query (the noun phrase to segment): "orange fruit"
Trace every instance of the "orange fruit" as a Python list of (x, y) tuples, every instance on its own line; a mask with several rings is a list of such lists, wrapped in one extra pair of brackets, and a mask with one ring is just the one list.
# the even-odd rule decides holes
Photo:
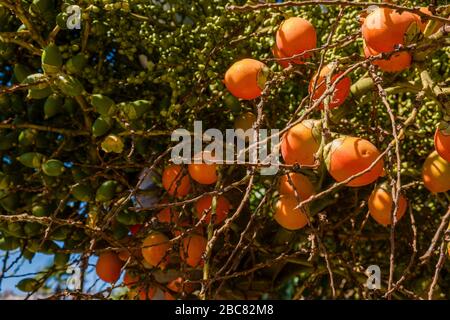
[[(348, 96), (350, 92), (351, 83), (351, 79), (347, 76), (342, 79), (336, 84), (335, 89), (331, 97), (329, 104), (329, 109), (332, 109), (338, 107), (343, 104), (345, 100)], [(313, 89), (314, 83), (317, 79), (316, 88), (313, 94), (313, 99), (316, 100), (320, 98), (323, 95), (327, 88), (326, 81), (327, 83), (327, 78), (331, 70), (331, 64), (325, 66), (321, 69), (317, 78), (317, 74), (313, 76), (310, 82), (308, 90), (311, 95)], [(331, 75), (330, 81), (330, 85), (334, 83), (342, 74), (342, 72)], [(320, 110), (324, 108), (324, 103), (322, 102), (319, 106)]]
[[(272, 53), (274, 57), (278, 59), (285, 58), (286, 58), (278, 48), (275, 44), (272, 48)], [(277, 60), (277, 63), (284, 69), (288, 67), (291, 61), (292, 60)]]
[[(391, 193), (384, 187), (379, 186), (374, 189), (369, 198), (368, 205), (370, 214), (375, 221), (382, 225), (387, 226), (391, 224), (391, 212), (394, 205)], [(397, 211), (395, 216), (398, 222), (404, 215), (406, 211), (407, 207), (407, 201), (405, 197), (400, 194), (399, 198)]]
[[(279, 191), (280, 195), (290, 195), (295, 196), (294, 187), (301, 200), (305, 200), (311, 197), (315, 192), (314, 187), (310, 181), (309, 178), (302, 174), (298, 173), (289, 173), (281, 176), (279, 186)], [(289, 177), (291, 181), (287, 178)]]
[(235, 119), (234, 126), (235, 130), (239, 130), (237, 129), (243, 130), (243, 132), (237, 131), (236, 132), (236, 136), (237, 136), (243, 140), (248, 140), (248, 137), (245, 136), (246, 131), (253, 128), (253, 126), (257, 119), (256, 115), (251, 112), (247, 112), (242, 114)]
[(169, 165), (164, 171), (162, 177), (162, 184), (164, 188), (168, 193), (170, 195), (178, 197), (184, 197), (190, 192), (191, 186), (189, 178), (187, 175), (183, 175), (182, 171), (182, 167), (179, 165)]
[[(316, 48), (317, 38), (316, 31), (313, 25), (309, 21), (299, 17), (291, 17), (282, 22), (276, 34), (276, 46), (279, 52), (282, 57), (291, 57), (312, 49)], [(305, 60), (311, 56), (311, 53), (307, 53), (302, 56), (293, 60), (292, 62), (298, 64), (302, 64)]]
[(295, 208), (299, 203), (295, 196), (281, 196), (277, 202), (275, 210), (274, 218), (279, 225), (286, 229), (291, 230), (297, 230), (302, 228), (306, 226), (308, 222), (308, 218), (304, 211), (298, 208), (296, 210)]
[(112, 252), (105, 252), (100, 255), (97, 262), (96, 267), (96, 272), (99, 278), (106, 282), (110, 283), (114, 283), (119, 279), (123, 262), (121, 261), (116, 253), (111, 251)]
[(203, 265), (203, 257), (202, 257), (206, 250), (207, 243), (207, 239), (201, 235), (193, 234), (182, 239), (180, 250), (180, 256), (183, 261), (188, 265), (194, 268)]
[(268, 70), (266, 65), (259, 61), (252, 59), (243, 59), (234, 63), (226, 72), (224, 81), (225, 85), (232, 95), (238, 98), (249, 100), (255, 99), (261, 95), (265, 85)]
[(209, 161), (213, 161), (214, 159), (210, 152), (203, 152), (198, 155), (194, 156), (194, 161), (201, 161), (201, 163), (192, 163), (188, 165), (188, 172), (192, 179), (201, 184), (209, 185), (215, 183), (218, 179), (216, 171), (217, 171), (217, 165), (214, 163), (208, 163)]
[(195, 288), (193, 283), (185, 282), (185, 281), (182, 277), (178, 277), (167, 284), (167, 288), (172, 292), (167, 291), (164, 294), (166, 300), (175, 300), (175, 298), (171, 293), (171, 292), (177, 293), (186, 293), (188, 294), (193, 292)]
[(435, 148), (440, 157), (441, 157), (450, 163), (450, 126), (445, 129), (443, 129), (437, 128), (435, 134), (434, 138), (434, 142)]
[[(375, 60), (371, 63), (378, 66), (382, 71), (389, 72), (399, 72), (405, 70), (410, 66), (412, 61), (412, 57), (410, 53), (405, 51), (401, 51), (403, 52), (398, 52), (394, 54), (388, 59), (383, 59)], [(380, 52), (378, 52), (369, 47), (365, 44), (363, 44), (364, 53), (366, 58), (380, 54)]]
[(131, 257), (129, 256), (131, 256), (129, 251), (125, 249), (124, 249), (119, 252), (118, 256), (120, 260), (125, 262), (126, 261)]
[(367, 45), (378, 52), (389, 52), (395, 49), (395, 45), (404, 45), (404, 36), (409, 27), (413, 23), (420, 24), (420, 18), (416, 15), (406, 11), (401, 13), (401, 14), (394, 10), (386, 8), (377, 8), (367, 16), (361, 28), (363, 37)]
[(433, 151), (427, 158), (424, 163), (422, 171), (422, 175), (425, 187), (430, 191), (434, 193), (446, 192), (450, 190), (450, 163), (441, 157), (437, 152), (438, 151)]
[(139, 283), (140, 281), (139, 277), (131, 274), (130, 272), (126, 272), (123, 280), (123, 284), (126, 285), (129, 289), (129, 296), (132, 300), (133, 299), (139, 298), (139, 300), (151, 300), (154, 296), (156, 292), (155, 288), (151, 287), (147, 288)]
[[(364, 139), (353, 137), (342, 137), (334, 140), (325, 147), (325, 160), (328, 171), (333, 178), (339, 182), (343, 181), (354, 175), (366, 170), (379, 157), (380, 153), (378, 149), (370, 142)], [(378, 179), (383, 173), (384, 162), (382, 158), (371, 170), (356, 178), (347, 183), (347, 186), (354, 187), (358, 187), (367, 185)]]
[(157, 267), (164, 268), (167, 262), (167, 253), (171, 246), (169, 242), (169, 238), (160, 232), (153, 232), (144, 239), (142, 246), (142, 255), (146, 262), (153, 267)]
[[(200, 220), (206, 212), (206, 218), (203, 220), (205, 224), (209, 224), (211, 219), (212, 204), (213, 196), (209, 195), (205, 195), (196, 202), (195, 207), (197, 218)], [(227, 198), (221, 195), (216, 197), (216, 205), (215, 220), (215, 224), (219, 224), (225, 220), (230, 209), (230, 204)]]
[(321, 139), (321, 135), (319, 130), (320, 126), (320, 120), (306, 120), (294, 126), (284, 134), (281, 144), (281, 152), (285, 163), (291, 165), (297, 163), (300, 165), (313, 165), (315, 162), (314, 155), (319, 150)]

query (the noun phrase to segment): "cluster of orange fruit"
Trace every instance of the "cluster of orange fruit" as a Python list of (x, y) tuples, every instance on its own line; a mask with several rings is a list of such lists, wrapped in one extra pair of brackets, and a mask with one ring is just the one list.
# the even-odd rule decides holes
[[(384, 163), (379, 151), (370, 141), (356, 137), (345, 136), (334, 140), (324, 148), (324, 160), (329, 173), (337, 182), (345, 181), (365, 170), (369, 171), (347, 182), (348, 187), (361, 187), (375, 182), (379, 177), (384, 175)], [(366, 58), (383, 53), (393, 52), (398, 46), (405, 45), (406, 34), (413, 24), (423, 33), (427, 25), (418, 15), (408, 12), (399, 12), (386, 8), (377, 8), (360, 20), (363, 39), (363, 50)], [(275, 36), (275, 45), (272, 49), (272, 53), (283, 68), (287, 68), (291, 64), (304, 64), (317, 46), (317, 36), (315, 28), (309, 21), (299, 17), (292, 17), (285, 20), (279, 27)], [(298, 173), (291, 173), (282, 177), (279, 190), (280, 198), (277, 203), (274, 218), (283, 227), (290, 230), (302, 229), (308, 223), (307, 214), (298, 207), (299, 200), (306, 200), (314, 194), (314, 187), (307, 177)], [(285, 164), (313, 165), (321, 144), (320, 121), (314, 120), (306, 120), (294, 126), (285, 133), (282, 139), (281, 151)], [(246, 100), (250, 100), (261, 96), (267, 79), (267, 66), (262, 62), (252, 59), (244, 59), (234, 63), (226, 72), (224, 82), (227, 88), (235, 97)], [(341, 72), (334, 72), (330, 64), (325, 66), (312, 77), (308, 90), (314, 101), (320, 98), (327, 89), (326, 80), (330, 77), (330, 83), (337, 81), (328, 103), (328, 108), (333, 109), (342, 105), (350, 92), (351, 80)], [(450, 170), (440, 157), (432, 154), (424, 166), (424, 182), (426, 187), (433, 192), (440, 192), (450, 187)], [(376, 187), (369, 198), (369, 210), (372, 217), (382, 225), (391, 225), (391, 213), (393, 202), (389, 186), (385, 183)], [(393, 54), (387, 59), (372, 61), (382, 70), (388, 72), (399, 72), (409, 67), (412, 60), (411, 54), (405, 50)], [(407, 205), (407, 199), (400, 194), (396, 215), (397, 221), (404, 215)], [(448, 151), (450, 138), (437, 132), (438, 141), (446, 141)], [(427, 8), (421, 8), (422, 13), (432, 14)], [(323, 100), (317, 108), (324, 109)], [(295, 187), (296, 195), (289, 183)], [(436, 25), (434, 32), (441, 26)]]
[[(204, 227), (210, 223), (219, 224), (225, 220), (231, 207), (229, 200), (223, 195), (217, 196), (215, 206), (213, 211), (213, 195), (204, 195), (195, 202), (194, 208), (197, 220), (202, 222), (197, 227), (188, 220), (184, 219), (176, 209), (170, 206), (163, 209), (156, 214), (156, 218), (159, 224), (170, 226), (171, 236), (182, 238), (176, 240), (179, 244), (179, 252), (174, 254), (189, 267), (196, 268), (203, 266), (203, 257), (208, 243), (203, 231)], [(168, 165), (164, 170), (162, 176), (162, 185), (168, 195), (177, 198), (183, 198), (191, 192), (191, 180), (203, 185), (210, 185), (217, 182), (217, 165), (213, 163), (204, 163), (206, 159), (213, 159), (207, 152), (202, 152), (201, 163), (193, 163), (188, 165), (188, 175), (183, 171), (183, 167), (179, 165)], [(136, 256), (140, 256), (149, 267), (163, 269), (170, 263), (177, 262), (173, 258), (173, 242), (169, 236), (159, 231), (151, 231), (143, 241), (140, 252), (135, 252)], [(130, 251), (123, 251), (119, 253), (109, 251), (100, 255), (96, 267), (97, 274), (104, 282), (114, 283), (118, 281), (124, 264), (130, 257)], [(131, 298), (152, 299), (156, 291), (154, 286), (144, 287), (138, 275), (133, 274), (133, 270), (127, 270), (123, 282), (130, 290)], [(168, 284), (164, 290), (164, 298), (173, 299), (175, 293), (189, 293), (193, 291), (194, 285), (181, 278), (177, 278)], [(182, 233), (189, 228), (194, 229), (183, 237)], [(161, 204), (168, 204), (168, 198), (161, 200)], [(131, 230), (135, 233), (140, 230)], [(179, 291), (182, 286), (184, 291)]]

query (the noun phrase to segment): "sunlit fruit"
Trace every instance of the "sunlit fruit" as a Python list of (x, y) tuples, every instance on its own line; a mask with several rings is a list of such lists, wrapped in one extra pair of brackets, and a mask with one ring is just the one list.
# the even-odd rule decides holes
[[(317, 77), (317, 74), (312, 78), (309, 85), (308, 90), (310, 94), (313, 92), (314, 85), (315, 83), (315, 89), (312, 95), (313, 99), (316, 100), (320, 98), (323, 95), (327, 88), (327, 78), (330, 77), (330, 85), (331, 85), (344, 73), (342, 72), (334, 73), (330, 76), (330, 72), (332, 71), (332, 66), (330, 64), (323, 67)], [(348, 96), (350, 92), (351, 83), (351, 79), (346, 76), (336, 84), (335, 89), (329, 97), (328, 109), (332, 109), (338, 107), (343, 104), (345, 100)], [(324, 101), (319, 106), (320, 110), (324, 108)]]
[(396, 45), (400, 45), (404, 44), (404, 36), (409, 27), (413, 23), (420, 24), (420, 18), (415, 14), (405, 11), (401, 13), (392, 9), (384, 8), (377, 8), (370, 13), (366, 18), (362, 26), (362, 35), (367, 45), (378, 52), (388, 52), (394, 50)]
[(99, 278), (106, 282), (110, 283), (114, 283), (119, 279), (123, 263), (115, 252), (103, 252), (99, 257), (97, 261), (96, 268), (96, 272)]
[(227, 88), (235, 97), (247, 100), (255, 99), (261, 95), (264, 88), (267, 77), (268, 69), (264, 63), (253, 59), (243, 59), (234, 63), (226, 72), (224, 82)]
[(281, 146), (281, 151), (285, 164), (313, 165), (315, 162), (315, 154), (319, 149), (321, 140), (320, 127), (320, 120), (306, 120), (290, 128), (283, 136)]
[(437, 128), (436, 133), (435, 131), (434, 142), (435, 148), (440, 157), (441, 157), (447, 161), (450, 162), (450, 126), (446, 124), (446, 128)]
[[(329, 173), (337, 182), (341, 182), (369, 168), (372, 164), (380, 155), (379, 150), (369, 141), (360, 138), (347, 136), (340, 138), (334, 140), (326, 146), (324, 152), (326, 165)], [(358, 187), (367, 185), (378, 179), (383, 173), (384, 162), (381, 158), (372, 169), (347, 183), (347, 186), (354, 187)]]
[[(211, 163), (215, 158), (208, 152), (203, 152), (194, 156), (192, 163), (188, 165), (188, 172), (192, 179), (201, 184), (207, 185), (212, 184), (216, 182), (218, 178), (217, 173), (217, 166), (215, 163)], [(196, 162), (202, 162), (200, 163), (194, 163)]]
[(298, 173), (287, 173), (289, 174), (282, 175), (280, 179), (279, 188), (279, 193), (282, 195), (295, 195), (294, 189), (296, 191), (299, 197), (303, 200), (310, 198), (315, 192), (314, 187), (308, 177), (302, 174)]
[[(373, 64), (379, 67), (382, 71), (389, 72), (399, 72), (405, 70), (410, 66), (412, 61), (412, 57), (410, 53), (406, 51), (400, 51), (402, 52), (397, 52), (393, 54), (387, 59), (380, 59), (372, 61)], [(369, 47), (365, 44), (363, 44), (365, 58), (368, 58), (372, 56), (376, 56), (380, 54), (380, 53)]]
[[(209, 195), (205, 195), (196, 202), (195, 207), (197, 218), (200, 219), (206, 214), (206, 216), (203, 221), (207, 224), (209, 224), (211, 219), (212, 209), (212, 204), (213, 196)], [(215, 220), (215, 224), (219, 224), (225, 220), (230, 209), (230, 204), (228, 200), (225, 196), (220, 195), (216, 197)]]
[(182, 239), (180, 247), (180, 256), (183, 261), (188, 265), (194, 268), (203, 265), (203, 256), (205, 252), (207, 244), (207, 239), (201, 235), (193, 234)]
[(299, 204), (299, 202), (295, 196), (281, 196), (276, 204), (274, 218), (279, 225), (286, 229), (291, 230), (297, 230), (302, 228), (306, 226), (308, 222), (308, 218), (303, 209), (296, 208)]
[(169, 249), (171, 248), (171, 244), (169, 242), (169, 238), (162, 233), (158, 232), (151, 232), (143, 242), (142, 247), (142, 255), (146, 262), (153, 267), (157, 267), (164, 268), (167, 262), (168, 254)]
[(433, 151), (427, 158), (423, 166), (422, 175), (424, 184), (427, 189), (432, 192), (435, 193), (445, 192), (450, 190), (450, 163), (438, 155), (437, 151)]
[[(290, 57), (304, 53), (306, 51), (316, 48), (317, 38), (316, 31), (313, 25), (309, 21), (299, 17), (291, 17), (282, 22), (276, 34), (276, 46), (283, 57)], [(298, 64), (302, 64), (305, 60), (311, 56), (311, 53), (305, 53), (304, 55), (293, 60), (294, 63)]]
[[(278, 48), (275, 43), (275, 45), (272, 48), (272, 53), (275, 58), (280, 59), (286, 58)], [(287, 68), (289, 65), (291, 60), (290, 59), (288, 60), (277, 60), (277, 63), (283, 68)]]
[[(375, 221), (382, 225), (387, 226), (391, 224), (391, 211), (393, 210), (394, 204), (391, 192), (384, 186), (379, 186), (374, 189), (369, 198), (368, 203), (369, 210), (370, 214)], [(400, 193), (398, 203), (398, 207), (396, 212), (396, 216), (397, 222), (403, 217), (406, 211), (407, 207), (407, 201), (405, 197)]]
[(181, 165), (169, 165), (164, 171), (162, 177), (162, 184), (164, 188), (168, 193), (170, 195), (178, 197), (183, 197), (187, 195), (190, 191), (191, 187), (190, 181), (188, 176), (184, 174)]

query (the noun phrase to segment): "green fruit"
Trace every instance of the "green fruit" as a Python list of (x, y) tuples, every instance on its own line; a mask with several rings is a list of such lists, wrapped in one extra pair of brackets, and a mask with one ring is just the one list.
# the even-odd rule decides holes
[(108, 181), (103, 182), (99, 188), (97, 189), (96, 196), (95, 200), (98, 202), (103, 202), (110, 201), (114, 196), (118, 184), (117, 182), (112, 180), (108, 180)]
[(65, 170), (64, 165), (60, 160), (55, 159), (51, 159), (46, 161), (46, 162), (42, 164), (42, 169), (45, 174), (52, 177), (61, 175), (64, 171)]
[(58, 241), (62, 241), (66, 239), (68, 236), (70, 232), (70, 228), (67, 226), (61, 226), (63, 227), (59, 227), (52, 232), (49, 237), (52, 240)]
[(17, 289), (24, 292), (32, 292), (38, 289), (40, 284), (36, 279), (30, 278), (25, 278), (27, 279), (22, 279), (16, 286)]
[(44, 111), (45, 119), (48, 119), (63, 111), (62, 109), (63, 103), (64, 102), (62, 97), (55, 94), (53, 94), (47, 98), (45, 103), (44, 106)]
[(60, 89), (63, 94), (70, 97), (74, 97), (79, 96), (82, 94), (84, 90), (83, 86), (79, 80), (72, 76), (70, 75), (60, 74), (56, 77), (55, 81), (55, 85)]
[(52, 94), (52, 90), (49, 85), (47, 81), (47, 79), (44, 75), (40, 73), (35, 73), (37, 74), (32, 74), (26, 77), (22, 82), (22, 84), (29, 84), (28, 96), (27, 97), (31, 99), (42, 99), (47, 97)]
[(68, 29), (67, 24), (68, 17), (69, 17), (67, 13), (65, 12), (60, 12), (56, 17), (56, 22), (59, 27), (64, 30)]
[(50, 215), (51, 211), (51, 208), (47, 205), (37, 204), (32, 207), (32, 213), (33, 215), (38, 217), (42, 217)]
[(36, 140), (37, 132), (38, 134), (37, 130), (31, 129), (26, 129), (20, 132), (18, 139), (19, 145), (24, 146), (30, 146), (34, 144), (35, 144)]
[(2, 172), (0, 172), (0, 191), (8, 190), (11, 185), (12, 182), (10, 176), (9, 176)]
[(21, 83), (28, 77), (31, 73), (30, 69), (24, 65), (20, 64), (16, 64), (14, 67), (14, 75), (18, 82)]
[(118, 136), (111, 134), (105, 138), (101, 144), (102, 150), (108, 153), (112, 152), (116, 153), (120, 153), (122, 152), (124, 148), (124, 144), (122, 138)]
[(105, 117), (110, 116), (114, 114), (116, 109), (116, 106), (114, 101), (108, 97), (100, 94), (95, 94), (91, 96), (91, 103), (93, 106), (95, 111)]
[(45, 157), (43, 154), (36, 152), (29, 152), (21, 155), (17, 158), (20, 163), (21, 163), (25, 166), (31, 168), (39, 169), (40, 168)]
[(0, 204), (5, 210), (9, 212), (13, 212), (18, 208), (19, 204), (19, 195), (16, 193), (12, 193), (5, 195), (3, 193), (0, 197)]
[(32, 222), (26, 222), (24, 226), (24, 231), (27, 236), (31, 237), (36, 236), (42, 233), (42, 225), (38, 223)]
[(44, 48), (41, 60), (42, 64), (42, 68), (46, 74), (52, 74), (57, 73), (60, 69), (63, 63), (62, 57), (58, 47), (54, 44), (51, 44)]
[(54, 258), (54, 265), (61, 268), (66, 266), (70, 259), (70, 254), (59, 253), (55, 253)]
[(89, 184), (78, 184), (72, 189), (72, 193), (75, 199), (77, 199), (79, 201), (88, 202), (92, 199), (93, 193), (93, 191)]
[(7, 251), (12, 251), (20, 247), (20, 240), (14, 237), (2, 237), (4, 238), (0, 238), (0, 250)]
[(7, 232), (12, 236), (19, 238), (24, 237), (25, 235), (24, 230), (21, 224), (16, 222), (9, 222), (8, 224), (8, 228)]
[(10, 132), (10, 133), (0, 136), (0, 151), (4, 151), (8, 150), (12, 148), (16, 145), (17, 139), (17, 132)]
[(110, 119), (106, 117), (100, 116), (100, 117), (96, 119), (92, 127), (92, 132), (95, 138), (103, 135), (107, 133), (110, 130), (111, 126), (111, 121)]
[(24, 258), (29, 261), (31, 262), (35, 255), (36, 254), (26, 249), (24, 249), (23, 251), (22, 249), (22, 254), (23, 258)]
[(125, 116), (130, 120), (133, 120), (138, 119), (144, 115), (145, 113), (151, 109), (151, 102), (146, 100), (139, 100), (129, 103), (124, 103), (120, 104), (120, 109)]
[(76, 112), (78, 104), (77, 103), (74, 99), (70, 98), (66, 98), (64, 102), (63, 109), (67, 111), (68, 113), (72, 115), (73, 114)]
[(87, 63), (87, 59), (84, 54), (80, 53), (69, 59), (66, 63), (66, 68), (69, 73), (75, 73), (73, 74), (79, 73), (83, 70)]

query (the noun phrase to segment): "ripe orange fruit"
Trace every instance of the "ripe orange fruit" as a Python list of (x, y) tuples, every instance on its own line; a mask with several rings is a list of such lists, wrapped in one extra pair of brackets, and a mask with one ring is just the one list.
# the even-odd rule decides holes
[(124, 249), (120, 251), (118, 255), (119, 259), (124, 262), (128, 260), (130, 257), (130, 252), (128, 250)]
[(182, 242), (180, 248), (180, 256), (183, 261), (188, 265), (194, 268), (203, 265), (203, 257), (202, 257), (206, 250), (207, 243), (207, 239), (200, 235), (196, 234), (192, 234), (182, 239)]
[(441, 157), (447, 161), (450, 162), (450, 133), (446, 133), (450, 131), (450, 126), (445, 129), (443, 129), (437, 128), (435, 134), (434, 138), (434, 142), (435, 148), (440, 157)]
[(409, 27), (413, 23), (420, 24), (420, 18), (415, 14), (408, 12), (403, 12), (400, 14), (394, 10), (386, 8), (377, 8), (366, 17), (362, 26), (362, 35), (367, 45), (378, 52), (388, 52), (394, 50), (396, 45), (404, 45), (404, 36)]
[(298, 208), (296, 210), (295, 208), (299, 203), (295, 196), (281, 196), (277, 202), (275, 210), (274, 218), (279, 225), (286, 229), (291, 230), (297, 230), (302, 228), (306, 226), (308, 222), (307, 216), (304, 211)]
[[(172, 292), (179, 293), (186, 293), (188, 294), (193, 292), (195, 288), (193, 283), (187, 282), (181, 277), (178, 277), (167, 284), (167, 288)], [(164, 294), (166, 300), (175, 300), (175, 298), (169, 291), (165, 291)]]
[(315, 162), (314, 155), (319, 149), (321, 140), (320, 127), (320, 120), (306, 120), (296, 125), (287, 131), (283, 136), (281, 147), (281, 152), (285, 163), (291, 165), (297, 163), (300, 165), (313, 165)]
[[(378, 149), (370, 142), (364, 139), (353, 137), (342, 137), (334, 140), (325, 147), (325, 162), (329, 173), (336, 181), (340, 182), (345, 180), (354, 175), (366, 170), (379, 157), (380, 153)], [(367, 185), (378, 179), (383, 173), (384, 162), (382, 158), (371, 170), (356, 178), (347, 183), (347, 186), (354, 187), (358, 187)]]
[(137, 287), (137, 286), (139, 283), (139, 277), (136, 276), (132, 274), (128, 271), (127, 271), (124, 276), (123, 280), (123, 284), (127, 286), (128, 288), (132, 288)]
[(263, 63), (253, 59), (243, 59), (234, 63), (226, 72), (224, 81), (225, 85), (232, 95), (238, 98), (249, 100), (255, 99), (261, 95), (264, 88), (267, 77), (268, 67)]
[[(399, 72), (405, 70), (410, 66), (412, 61), (412, 57), (410, 53), (405, 51), (401, 51), (394, 54), (388, 59), (383, 59), (375, 60), (371, 63), (378, 66), (382, 71), (389, 72)], [(380, 52), (378, 52), (369, 47), (365, 44), (363, 44), (363, 48), (365, 57), (366, 58), (380, 54)]]
[[(278, 48), (275, 43), (275, 45), (272, 48), (272, 53), (274, 57), (278, 59), (285, 58), (286, 58)], [(277, 60), (277, 63), (283, 68), (287, 68), (289, 65), (291, 61), (292, 60)]]
[(236, 118), (234, 125), (235, 130), (240, 129), (244, 131), (243, 134), (239, 132), (236, 132), (236, 135), (242, 139), (245, 139), (245, 132), (248, 130), (253, 128), (253, 124), (255, 123), (257, 119), (256, 115), (251, 112), (245, 112)]
[(201, 163), (192, 163), (188, 165), (188, 171), (192, 179), (201, 184), (209, 185), (215, 183), (218, 179), (216, 171), (217, 171), (217, 165), (214, 163), (206, 163), (215, 159), (210, 152), (203, 152), (198, 155), (194, 156), (194, 161), (201, 161)]
[[(294, 187), (297, 193), (302, 200), (305, 200), (312, 196), (315, 192), (314, 187), (310, 181), (309, 178), (302, 174), (298, 173), (289, 173), (281, 176), (279, 186), (279, 191), (280, 195), (288, 195), (295, 196)], [(289, 176), (293, 185), (292, 186), (288, 178)]]
[[(369, 198), (368, 205), (370, 214), (375, 221), (382, 225), (387, 226), (391, 224), (391, 212), (394, 205), (391, 193), (384, 186), (379, 186), (374, 189)], [(407, 208), (407, 201), (405, 197), (400, 194), (399, 198), (397, 211), (396, 216), (397, 222), (401, 219), (405, 213)]]
[[(276, 33), (276, 45), (278, 50), (283, 57), (291, 57), (312, 49), (316, 48), (317, 38), (316, 31), (313, 25), (308, 21), (299, 17), (292, 17), (283, 21)], [(298, 64), (303, 64), (305, 60), (311, 56), (311, 53), (307, 53), (302, 56), (293, 60), (292, 62)]]
[[(338, 107), (343, 104), (345, 100), (348, 96), (350, 92), (351, 83), (351, 79), (346, 76), (336, 84), (335, 89), (331, 97), (329, 104), (329, 109), (332, 109)], [(310, 82), (308, 89), (309, 94), (311, 94), (313, 90), (314, 83), (317, 79), (316, 88), (313, 94), (313, 99), (316, 100), (320, 98), (324, 93), (327, 88), (326, 84), (328, 75), (331, 71), (331, 64), (325, 66), (320, 70), (318, 78), (316, 73), (313, 77)], [(342, 74), (342, 72), (331, 75), (330, 81), (330, 85), (334, 83)], [(324, 103), (322, 102), (319, 106), (320, 110), (324, 108)]]
[[(209, 224), (211, 219), (212, 205), (213, 196), (209, 195), (205, 195), (196, 202), (195, 207), (197, 218), (200, 220), (206, 212), (206, 218), (203, 220), (205, 224)], [(230, 204), (227, 198), (221, 195), (216, 197), (216, 201), (215, 224), (219, 224), (224, 221), (230, 209)]]
[(162, 184), (164, 188), (168, 193), (170, 195), (175, 196), (180, 198), (186, 196), (190, 192), (191, 186), (189, 178), (187, 175), (183, 175), (182, 171), (182, 167), (179, 165), (169, 165), (164, 171), (162, 177)]
[(422, 175), (425, 187), (430, 191), (434, 193), (446, 192), (450, 190), (450, 163), (438, 155), (437, 151), (433, 151), (427, 158), (423, 166)]
[(105, 252), (100, 255), (97, 262), (96, 267), (96, 272), (99, 278), (106, 282), (110, 283), (114, 283), (119, 279), (121, 271), (123, 264), (116, 253), (111, 251), (112, 252)]
[(146, 262), (153, 267), (157, 267), (164, 268), (167, 262), (167, 253), (171, 246), (169, 242), (169, 238), (163, 234), (159, 232), (153, 232), (147, 236), (143, 242), (141, 252), (142, 250), (142, 255)]

